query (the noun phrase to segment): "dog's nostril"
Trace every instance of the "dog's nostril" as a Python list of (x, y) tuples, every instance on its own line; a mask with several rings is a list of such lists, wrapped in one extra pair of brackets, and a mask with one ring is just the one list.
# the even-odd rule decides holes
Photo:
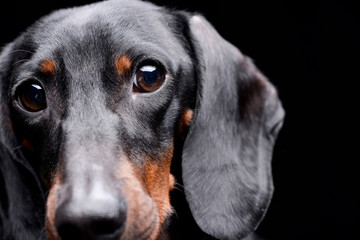
[(65, 240), (68, 239), (78, 239), (80, 240), (84, 238), (80, 228), (79, 228), (75, 225), (71, 223), (64, 223), (58, 226), (58, 233), (61, 238)]
[(100, 237), (113, 237), (115, 238), (120, 236), (124, 229), (124, 224), (123, 220), (117, 219), (116, 220), (112, 219), (97, 219), (96, 221), (92, 221), (89, 226), (89, 227), (94, 235)]

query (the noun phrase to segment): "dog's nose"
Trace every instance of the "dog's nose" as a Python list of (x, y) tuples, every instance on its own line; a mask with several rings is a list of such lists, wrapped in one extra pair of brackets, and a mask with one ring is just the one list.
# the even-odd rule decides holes
[(100, 240), (115, 240), (119, 239), (125, 229), (127, 208), (126, 203), (108, 194), (102, 194), (101, 192), (97, 194), (90, 194), (85, 197), (80, 197), (72, 198), (68, 201), (65, 201), (57, 208), (55, 216), (55, 223), (59, 236), (63, 240), (74, 239), (79, 240), (83, 239)]

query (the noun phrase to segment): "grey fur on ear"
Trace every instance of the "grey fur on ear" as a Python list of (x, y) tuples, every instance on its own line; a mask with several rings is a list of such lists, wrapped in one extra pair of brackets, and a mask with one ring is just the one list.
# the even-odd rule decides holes
[(201, 16), (193, 16), (189, 21), (192, 42), (195, 46), (197, 56), (201, 63), (198, 80), (197, 100), (193, 122), (184, 144), (182, 165), (183, 173), (183, 180), (186, 191), (186, 197), (195, 220), (201, 229), (206, 233), (218, 239), (241, 239), (256, 229), (263, 217), (269, 205), (273, 191), (271, 167), (272, 152), (277, 134), (281, 127), (284, 116), (284, 111), (279, 100), (275, 89), (271, 84), (256, 68), (250, 59), (245, 56), (235, 47), (222, 38), (210, 24)]

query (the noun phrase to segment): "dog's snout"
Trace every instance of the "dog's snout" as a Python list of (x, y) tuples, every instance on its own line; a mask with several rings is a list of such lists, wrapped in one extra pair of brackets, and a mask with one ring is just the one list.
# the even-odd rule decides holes
[(126, 222), (127, 208), (126, 203), (110, 195), (100, 192), (97, 194), (90, 193), (90, 194), (78, 197), (73, 197), (69, 200), (65, 201), (57, 208), (55, 216), (55, 222), (59, 237), (63, 240), (72, 239), (112, 240), (119, 239), (125, 228)]

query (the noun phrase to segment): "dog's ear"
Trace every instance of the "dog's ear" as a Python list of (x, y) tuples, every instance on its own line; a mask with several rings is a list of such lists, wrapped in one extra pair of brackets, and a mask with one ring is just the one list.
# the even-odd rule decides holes
[(268, 208), (273, 192), (271, 165), (272, 152), (275, 140), (283, 122), (284, 112), (275, 89), (270, 83), (256, 68), (250, 59), (246, 57), (235, 47), (223, 39), (209, 23), (202, 16), (194, 16), (189, 19), (190, 31), (190, 37), (195, 49), (197, 58), (200, 64), (198, 75), (197, 100), (193, 121), (184, 144), (182, 166), (184, 186), (187, 200), (194, 218), (201, 229), (206, 233), (216, 238), (223, 239), (240, 239), (255, 230)]
[(13, 42), (4, 47), (0, 54), (0, 239), (39, 239), (41, 235), (45, 235), (43, 231), (44, 227), (45, 194), (40, 181), (31, 165), (25, 157), (15, 135), (10, 115), (10, 105), (12, 101), (9, 95), (9, 87), (11, 68), (16, 60), (13, 57), (15, 42)]
[(8, 104), (10, 103), (8, 95), (9, 75), (9, 70), (11, 63), (11, 54), (14, 44), (10, 43), (3, 48), (0, 52), (0, 141), (9, 145), (11, 140), (14, 140), (14, 137), (12, 133), (12, 125), (10, 119), (9, 108)]

